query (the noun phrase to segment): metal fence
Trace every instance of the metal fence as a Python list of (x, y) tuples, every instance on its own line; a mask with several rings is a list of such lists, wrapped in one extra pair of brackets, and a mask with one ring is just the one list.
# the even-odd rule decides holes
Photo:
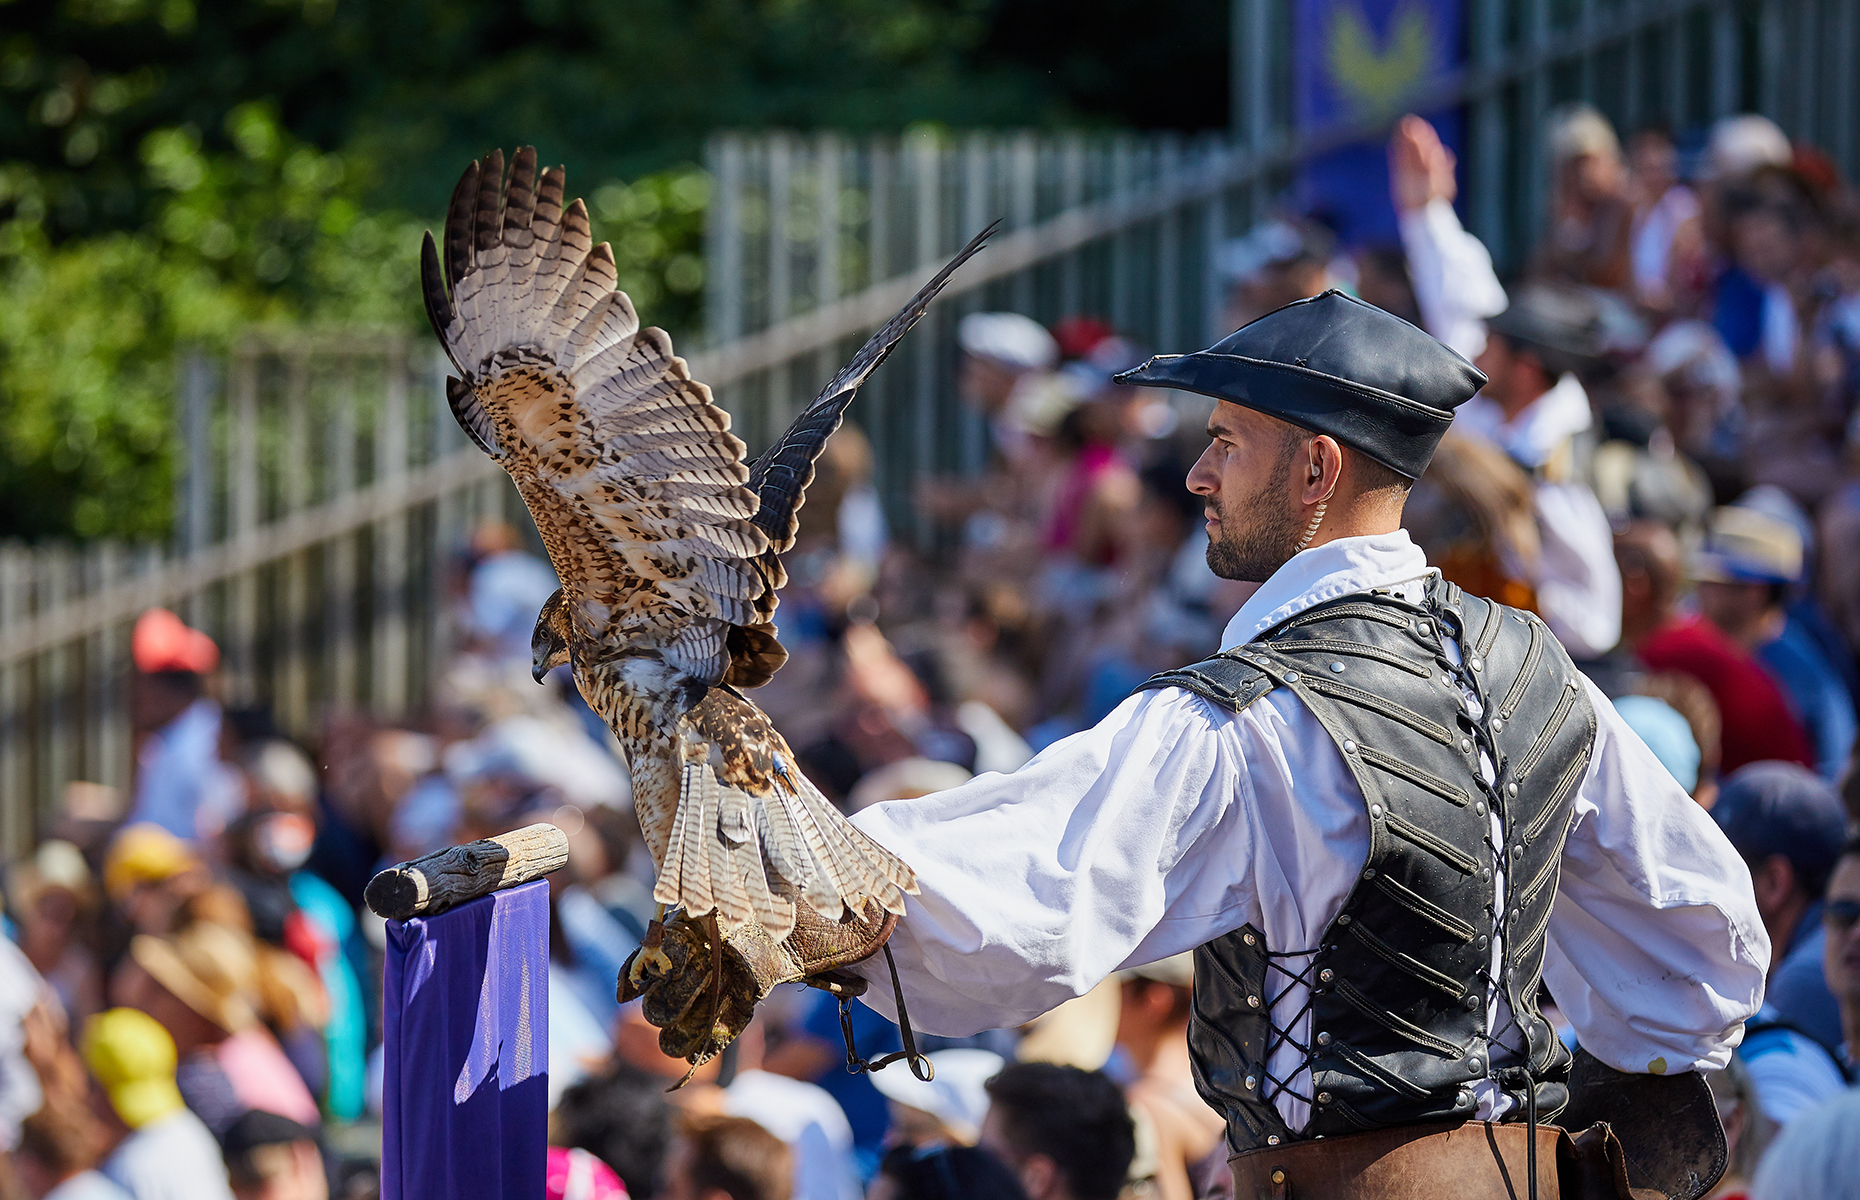
[[(450, 645), (449, 557), (477, 520), (523, 512), (495, 465), (469, 447), (443, 407), (436, 356), (426, 338), (250, 339), (222, 359), (191, 356), (180, 370), (178, 420), (185, 457), (172, 547), (0, 547), (0, 853), (17, 853), (72, 779), (126, 786), (131, 774), (127, 703), (129, 622), (149, 604), (169, 604), (220, 641), (228, 702), (270, 705), (284, 729), (307, 735), (331, 709), (397, 716), (419, 708)], [(1187, 349), (1217, 335), (1222, 297), (1211, 250), (1267, 212), (1303, 157), (1376, 131), (1386, 115), (1304, 134), (1290, 128), (1288, 0), (1235, 0), (1236, 117), (1232, 139), (982, 133), (857, 139), (827, 135), (721, 135), (711, 142), (706, 327), (692, 373), (714, 385), (752, 451), (777, 432), (856, 344), (976, 229), (1001, 218), (1003, 231), (868, 387), (853, 413), (875, 441), (881, 490), (899, 534), (924, 537), (906, 501), (917, 477), (979, 469), (988, 451), (983, 423), (953, 401), (952, 323), (967, 310), (1009, 307), (1049, 321), (1079, 312), (1103, 316), (1160, 351)], [(1626, 129), (1656, 119), (1681, 127), (1752, 107), (1829, 150), (1849, 173), (1860, 167), (1856, 1), (1470, 0), (1470, 65), (1411, 101), (1414, 109), (1468, 106), (1464, 208), (1502, 262), (1518, 263), (1542, 220), (1542, 116), (1564, 99), (1590, 98)]]

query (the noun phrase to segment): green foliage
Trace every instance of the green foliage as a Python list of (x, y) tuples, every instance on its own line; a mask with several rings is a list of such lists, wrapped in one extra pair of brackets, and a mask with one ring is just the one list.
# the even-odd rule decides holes
[(182, 345), (220, 346), (254, 324), (418, 327), (417, 233), (437, 223), (465, 161), (495, 146), (537, 145), (545, 162), (565, 162), (643, 317), (679, 335), (698, 328), (703, 284), (702, 231), (707, 181), (693, 163), (712, 129), (773, 127), (895, 131), (920, 120), (956, 127), (1115, 123), (1202, 127), (1223, 123), (1224, 0), (1150, 0), (1138, 22), (1120, 0), (371, 0), (0, 0), (0, 422), (0, 536), (165, 536), (169, 526), (175, 354)]
[(193, 127), (162, 128), (144, 136), (137, 157), (150, 198), (143, 226), (54, 242), (45, 180), (29, 171), (9, 167), (1, 183), (13, 211), (0, 226), (0, 415), (10, 435), (0, 443), (0, 532), (13, 536), (165, 537), (172, 485), (169, 457), (177, 348), (192, 342), (216, 347), (250, 326), (286, 322), (404, 325), (417, 318), (412, 284), (418, 235), (404, 216), (366, 213), (359, 202), (364, 188), (340, 156), (302, 145), (288, 135), (265, 103), (232, 109), (224, 123), (234, 151), (210, 155)]

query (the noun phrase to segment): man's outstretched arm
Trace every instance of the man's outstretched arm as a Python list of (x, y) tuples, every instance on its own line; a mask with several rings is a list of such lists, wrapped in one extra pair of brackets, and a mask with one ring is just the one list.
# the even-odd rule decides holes
[[(856, 825), (911, 864), (921, 884), (891, 942), (911, 1019), (922, 1030), (953, 1036), (1020, 1024), (1082, 994), (1118, 968), (1179, 953), (1239, 926), (1252, 875), (1253, 830), (1245, 815), (1246, 768), (1237, 718), (1180, 689), (1161, 689), (1129, 698), (1096, 727), (1061, 740), (1012, 775), (988, 774), (947, 792), (875, 806), (853, 817)], [(872, 986), (867, 999), (879, 1013), (895, 1018), (889, 974), (881, 956), (856, 968)]]

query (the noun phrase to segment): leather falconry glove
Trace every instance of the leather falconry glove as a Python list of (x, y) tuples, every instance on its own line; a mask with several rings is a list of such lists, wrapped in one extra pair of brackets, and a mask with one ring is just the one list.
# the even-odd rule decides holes
[[(848, 909), (837, 923), (799, 904), (794, 929), (778, 942), (754, 918), (727, 937), (719, 937), (714, 916), (693, 919), (681, 911), (659, 928), (649, 930), (646, 945), (629, 957), (618, 979), (617, 998), (622, 1004), (643, 996), (643, 1016), (660, 1031), (659, 1046), (666, 1055), (689, 1062), (693, 1072), (728, 1046), (747, 1027), (756, 1006), (779, 984), (797, 981), (831, 992), (842, 1004), (843, 1032), (850, 1032), (844, 1006), (865, 990), (865, 980), (843, 969), (879, 953), (895, 928), (898, 918), (869, 901), (866, 913), (856, 916)], [(904, 1017), (905, 1052), (868, 1064), (857, 1058), (848, 1036), (849, 1067), (875, 1070), (897, 1057), (908, 1057), (916, 1074), (930, 1065), (915, 1053), (914, 1038)], [(670, 963), (670, 969), (656, 972), (648, 965), (638, 986), (633, 982), (633, 962), (655, 942)]]

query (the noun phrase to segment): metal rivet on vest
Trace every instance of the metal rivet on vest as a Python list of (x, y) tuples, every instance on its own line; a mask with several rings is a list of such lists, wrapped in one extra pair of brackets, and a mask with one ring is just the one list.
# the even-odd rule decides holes
[(1475, 658), (1471, 660), (1470, 666), (1475, 672), (1482, 671), (1483, 667), (1482, 660)]
[(1330, 983), (1334, 978), (1334, 970), (1328, 969), (1320, 970), (1318, 977), (1320, 982)]
[(1489, 944), (1488, 936), (1481, 935), (1476, 938), (1475, 944), (1476, 948), (1483, 949), (1487, 948)]
[(1256, 1076), (1249, 1075), (1244, 1078), (1243, 1085), (1244, 1089), (1249, 1090), (1253, 1089), (1256, 1085)]
[(1317, 1093), (1317, 1103), (1325, 1105), (1331, 1103), (1333, 1098), (1331, 1093), (1326, 1091)]
[(1484, 1065), (1482, 1060), (1478, 1054), (1474, 1053), (1468, 1057), (1468, 1062), (1472, 1069), (1476, 1070), (1482, 1070)]
[(1514, 858), (1521, 858), (1524, 852), (1525, 847), (1521, 843), (1512, 847), (1512, 853)]
[(1352, 740), (1345, 739), (1343, 746), (1346, 753), (1354, 753), (1357, 748), (1357, 744)]
[(1518, 783), (1514, 782), (1509, 784), (1507, 789), (1508, 795), (1515, 797), (1519, 791)]
[(1350, 924), (1353, 919), (1348, 913), (1337, 916), (1337, 923), (1342, 926), (1346, 926)]
[[(1280, 1144), (1281, 1140), (1278, 1135), (1269, 1135), (1267, 1139), (1267, 1144), (1271, 1146), (1276, 1146)], [(1274, 1182), (1280, 1183), (1284, 1183), (1284, 1171), (1275, 1169), (1274, 1173), (1275, 1177)]]
[(1482, 802), (1476, 802), (1474, 808), (1477, 815), (1486, 815), (1487, 811), (1486, 805)]
[(1242, 938), (1244, 944), (1251, 946), (1255, 945), (1257, 940), (1254, 934), (1250, 933), (1243, 933)]
[(1345, 670), (1345, 664), (1340, 661), (1334, 661), (1329, 664), (1330, 671), (1341, 673)]
[(1383, 808), (1378, 804), (1372, 804), (1369, 811), (1372, 817), (1379, 818), (1383, 815)]
[(1319, 1032), (1316, 1037), (1317, 1044), (1322, 1045), (1329, 1045), (1331, 1041), (1331, 1035), (1327, 1032)]
[(1503, 721), (1498, 718), (1494, 718), (1490, 724), (1491, 729), (1494, 734), (1502, 732), (1503, 726)]
[(1366, 880), (1371, 880), (1375, 878), (1377, 872), (1373, 869), (1367, 869), (1363, 871), (1362, 876)]
[(1480, 877), (1482, 881), (1490, 881), (1492, 874), (1490, 868), (1482, 868), (1480, 872)]
[(1469, 752), (1472, 748), (1473, 744), (1471, 739), (1462, 737), (1460, 747), (1463, 752)]
[(1261, 999), (1257, 996), (1247, 996), (1247, 1002), (1248, 1006), (1256, 1009), (1261, 1007)]
[(1520, 919), (1520, 914), (1519, 910), (1514, 908), (1510, 913), (1509, 920), (1515, 923)]
[(1469, 993), (1462, 999), (1463, 1006), (1469, 1011), (1477, 1009), (1480, 1003), (1479, 998), (1473, 994)]
[(1457, 1106), (1464, 1107), (1474, 1104), (1474, 1096), (1470, 1089), (1461, 1088), (1457, 1097)]
[(1285, 674), (1284, 678), (1287, 683), (1296, 683), (1300, 678), (1300, 674), (1296, 671), (1290, 671)]

